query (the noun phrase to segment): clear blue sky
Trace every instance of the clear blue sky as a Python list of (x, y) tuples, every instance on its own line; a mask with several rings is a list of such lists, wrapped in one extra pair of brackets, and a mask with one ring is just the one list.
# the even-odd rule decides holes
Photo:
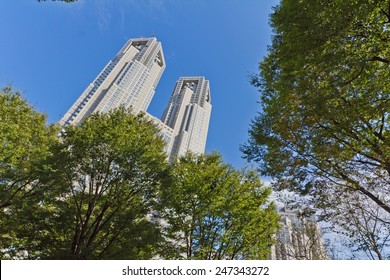
[(246, 141), (250, 121), (255, 115), (259, 107), (257, 89), (250, 86), (248, 74), (257, 72), (258, 63), (265, 54), (271, 38), (271, 30), (268, 24), (268, 16), (272, 11), (271, 7), (277, 4), (278, 0), (81, 0), (72, 4), (49, 1), (40, 4), (34, 0), (0, 0), (0, 86), (11, 85), (22, 91), (23, 95), (38, 110), (47, 114), (49, 122), (57, 122), (89, 84), (129, 38), (156, 36), (162, 43), (167, 65), (148, 111), (155, 116), (160, 117), (168, 101), (176, 81), (181, 76), (204, 76), (210, 81), (212, 109), (206, 152), (219, 151), (223, 156), (225, 161), (237, 167), (245, 165), (238, 147)]

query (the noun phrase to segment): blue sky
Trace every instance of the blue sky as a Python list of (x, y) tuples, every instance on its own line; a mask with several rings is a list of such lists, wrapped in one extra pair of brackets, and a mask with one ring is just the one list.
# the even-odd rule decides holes
[(206, 149), (207, 152), (216, 151), (221, 153), (225, 161), (237, 167), (241, 167), (245, 164), (238, 147), (246, 141), (250, 121), (259, 109), (257, 89), (249, 84), (249, 74), (257, 72), (258, 63), (266, 53), (271, 37), (271, 30), (268, 24), (268, 16), (278, 1), (273, 0), (81, 0), (72, 4), (48, 1), (44, 3), (38, 3), (34, 0), (0, 0), (0, 86), (11, 85), (20, 90), (23, 94), (36, 109), (47, 114), (49, 122), (57, 122), (89, 84), (129, 38), (148, 37), (155, 35), (162, 44), (167, 66), (148, 111), (155, 116), (160, 117), (168, 101), (176, 81), (181, 76), (204, 76), (210, 81), (212, 112)]

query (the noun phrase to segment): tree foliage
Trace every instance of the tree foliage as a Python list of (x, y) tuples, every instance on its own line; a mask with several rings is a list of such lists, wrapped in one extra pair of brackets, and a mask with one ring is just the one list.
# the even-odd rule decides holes
[[(9, 253), (7, 249), (11, 243), (14, 247), (23, 247), (24, 241), (17, 238), (20, 229), (24, 230), (22, 218), (24, 219), (34, 208), (34, 206), (44, 194), (45, 189), (39, 182), (41, 171), (41, 161), (49, 156), (51, 146), (58, 141), (56, 136), (59, 131), (58, 127), (51, 125), (46, 125), (46, 116), (38, 112), (21, 96), (19, 92), (15, 92), (11, 87), (5, 87), (0, 90), (0, 208), (0, 257), (5, 253)], [(22, 257), (20, 254), (15, 257)]]
[(4, 231), (8, 234), (8, 239), (2, 245), (3, 257), (13, 258), (44, 259), (149, 259), (156, 255), (163, 246), (163, 238), (160, 233), (159, 224), (153, 220), (153, 210), (157, 202), (157, 196), (164, 181), (169, 179), (169, 168), (164, 151), (164, 142), (158, 134), (157, 128), (142, 116), (134, 116), (124, 109), (119, 109), (106, 114), (95, 114), (78, 126), (70, 126), (61, 132), (60, 141), (54, 141), (50, 147), (48, 156), (40, 156), (36, 183), (42, 191), (42, 195), (28, 199), (28, 204), (17, 203), (14, 207), (6, 207), (2, 214), (6, 221), (15, 221), (5, 223)]
[(388, 43), (390, 36), (390, 2), (386, 0), (356, 0), (340, 1), (304, 0), (282, 0), (271, 16), (271, 24), (275, 34), (268, 54), (260, 64), (260, 76), (253, 76), (253, 84), (259, 87), (261, 94), (261, 111), (251, 125), (249, 142), (241, 148), (248, 159), (257, 161), (262, 172), (276, 179), (274, 186), (279, 189), (288, 189), (311, 195), (315, 198), (314, 202), (319, 206), (325, 201), (337, 202), (336, 191), (362, 194), (370, 199), (390, 215), (390, 130), (389, 110), (390, 106), (389, 66), (390, 58)]
[[(296, 191), (311, 198), (310, 205), (328, 210), (321, 213), (324, 219), (342, 227), (342, 232), (350, 233), (377, 234), (377, 218), (361, 212), (361, 205), (367, 205), (367, 199), (382, 209), (380, 217), (390, 215), (390, 122), (389, 118), (390, 106), (389, 68), (390, 56), (388, 47), (390, 16), (390, 2), (386, 0), (359, 0), (337, 1), (305, 0), (282, 0), (271, 16), (271, 24), (275, 34), (268, 54), (260, 64), (260, 74), (253, 77), (252, 83), (261, 91), (261, 110), (251, 126), (249, 142), (241, 148), (246, 157), (257, 162), (262, 173), (276, 178), (273, 187), (279, 190), (286, 189)], [(369, 244), (371, 252), (378, 255), (378, 246), (387, 236), (382, 236), (373, 243), (365, 242), (376, 238), (350, 239), (359, 242), (360, 249)], [(358, 198), (360, 203), (345, 203), (351, 198)], [(367, 227), (363, 230), (362, 221)], [(363, 221), (368, 217), (370, 221)]]
[(171, 239), (175, 241), (180, 255), (175, 257), (181, 257), (187, 259), (268, 259), (273, 238), (278, 222), (278, 217), (273, 204), (268, 201), (270, 189), (263, 187), (259, 180), (258, 174), (252, 170), (237, 170), (222, 162), (220, 155), (214, 154), (197, 156), (190, 154), (177, 160), (174, 165), (174, 182), (169, 188), (165, 189), (165, 220), (168, 224), (166, 228)]
[(58, 130), (55, 126), (46, 126), (46, 116), (35, 111), (21, 96), (19, 92), (15, 92), (11, 87), (5, 87), (0, 90), (0, 121), (1, 125), (0, 130), (0, 209), (9, 206), (16, 199), (22, 199), (27, 195), (31, 194), (35, 186), (34, 182), (37, 177), (37, 162), (49, 155), (49, 147), (51, 143), (55, 141)]
[(365, 196), (359, 193), (345, 193), (339, 192), (339, 204), (327, 207), (323, 210), (327, 220), (334, 221), (329, 226), (332, 231), (337, 233), (340, 237), (340, 242), (345, 251), (351, 252), (351, 258), (365, 258), (377, 260), (390, 259), (390, 219), (384, 210)]
[(45, 183), (58, 188), (58, 194), (54, 195), (54, 199), (44, 202), (48, 208), (53, 207), (62, 220), (66, 220), (68, 225), (65, 229), (59, 220), (53, 223), (62, 232), (61, 236), (67, 236), (66, 240), (54, 240), (59, 244), (55, 251), (44, 252), (50, 258), (95, 259), (123, 258), (128, 259), (151, 258), (156, 253), (159, 235), (158, 225), (146, 217), (152, 211), (158, 191), (166, 175), (167, 169), (166, 157), (163, 150), (164, 144), (162, 140), (158, 135), (156, 127), (142, 116), (134, 116), (124, 109), (120, 109), (107, 114), (94, 114), (79, 126), (69, 126), (61, 137), (61, 143), (54, 148), (53, 159), (49, 163), (52, 169), (51, 175)]
[(278, 222), (274, 205), (268, 201), (270, 190), (261, 185), (257, 172), (250, 170), (236, 170), (223, 162), (218, 154), (200, 156), (188, 155), (171, 165), (167, 162), (163, 141), (156, 126), (142, 115), (134, 116), (128, 110), (121, 108), (105, 114), (93, 114), (78, 126), (69, 126), (61, 130), (56, 126), (46, 124), (45, 116), (37, 112), (18, 94), (6, 88), (0, 96), (1, 144), (0, 165), (1, 169), (0, 258), (5, 259), (148, 259), (155, 258), (222, 259), (252, 259), (267, 258)]

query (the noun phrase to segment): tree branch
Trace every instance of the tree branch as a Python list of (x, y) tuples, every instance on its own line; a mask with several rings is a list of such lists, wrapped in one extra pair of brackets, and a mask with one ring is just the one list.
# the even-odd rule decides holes
[(390, 64), (390, 60), (377, 56), (375, 56), (369, 61), (378, 61), (383, 63)]

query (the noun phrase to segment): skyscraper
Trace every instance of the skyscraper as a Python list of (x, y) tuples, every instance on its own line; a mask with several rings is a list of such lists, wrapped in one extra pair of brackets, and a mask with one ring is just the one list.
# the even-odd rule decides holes
[(156, 87), (165, 68), (165, 61), (161, 45), (154, 37), (150, 38), (130, 39), (119, 52), (104, 68), (96, 78), (85, 90), (60, 121), (61, 126), (66, 126), (70, 124), (77, 124), (90, 114), (94, 112), (106, 112), (120, 106), (131, 107), (134, 115), (146, 110), (155, 92)]
[(211, 111), (211, 105), (209, 81), (202, 77), (181, 77), (176, 83), (169, 102), (165, 110), (161, 120), (165, 125), (171, 129), (172, 138), (168, 148), (169, 160), (172, 161), (175, 156), (182, 156), (188, 151), (196, 153), (204, 153), (206, 142)]
[(60, 121), (61, 126), (65, 127), (71, 124), (79, 124), (90, 114), (96, 112), (107, 112), (120, 106), (132, 107), (132, 113), (137, 114), (142, 112), (157, 125), (166, 144), (165, 149), (170, 162), (177, 156), (181, 156), (190, 151), (198, 154), (204, 152), (205, 148), (211, 110), (209, 81), (202, 77), (182, 77), (177, 82), (161, 120), (145, 112), (154, 95), (156, 87), (165, 68), (165, 61), (161, 45), (154, 37), (150, 38), (130, 39), (114, 58), (108, 63), (97, 77), (86, 89)]

